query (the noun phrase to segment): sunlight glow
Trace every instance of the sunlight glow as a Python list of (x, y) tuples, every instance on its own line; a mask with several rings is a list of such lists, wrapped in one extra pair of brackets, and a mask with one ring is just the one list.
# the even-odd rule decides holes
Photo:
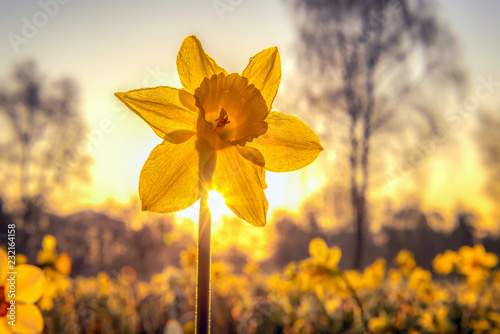
[(208, 203), (211, 213), (212, 220), (215, 224), (215, 222), (219, 222), (222, 216), (225, 215), (233, 215), (233, 214), (226, 205), (223, 196), (215, 190), (211, 190), (209, 193)]

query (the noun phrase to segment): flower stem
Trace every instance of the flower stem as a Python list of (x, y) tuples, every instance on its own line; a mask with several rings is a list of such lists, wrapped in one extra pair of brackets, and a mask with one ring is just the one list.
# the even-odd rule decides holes
[(210, 330), (210, 311), (211, 307), (210, 280), (211, 250), (211, 216), (208, 204), (208, 191), (205, 189), (201, 189), (201, 195), (199, 217), (198, 248), (197, 275), (196, 308), (195, 318), (197, 334), (208, 334)]
[(366, 333), (371, 333), (368, 327), (368, 321), (365, 316), (363, 304), (362, 303), (356, 292), (356, 291), (350, 283), (346, 276), (345, 276), (343, 272), (340, 272), (340, 276), (344, 281), (346, 284), (347, 288), (348, 288), (357, 304), (360, 309), (360, 314), (362, 323)]

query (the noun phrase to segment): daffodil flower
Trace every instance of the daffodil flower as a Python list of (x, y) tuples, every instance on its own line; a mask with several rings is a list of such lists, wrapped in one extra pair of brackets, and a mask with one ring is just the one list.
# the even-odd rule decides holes
[[(25, 264), (17, 265), (14, 270), (9, 270), (8, 257), (4, 249), (0, 249), (0, 334), (12, 333), (27, 334), (37, 334), (42, 332), (44, 324), (43, 317), (37, 306), (33, 305), (41, 296), (45, 286), (43, 271), (37, 267)], [(14, 271), (16, 274), (9, 274)], [(15, 285), (10, 284), (15, 281)]]
[(253, 57), (242, 73), (228, 73), (206, 54), (199, 40), (194, 36), (188, 36), (184, 40), (177, 57), (177, 68), (183, 88), (159, 87), (133, 90), (115, 94), (125, 105), (144, 120), (163, 141), (153, 150), (145, 163), (140, 175), (139, 190), (143, 210), (164, 213), (175, 212), (189, 207), (199, 199), (201, 192), (212, 188), (224, 197), (226, 204), (235, 215), (255, 226), (265, 226), (268, 203), (263, 191), (266, 187), (265, 170), (273, 172), (285, 172), (297, 170), (313, 162), (323, 149), (317, 136), (308, 126), (296, 117), (270, 110), (281, 79), (281, 68), (279, 52), (276, 47), (263, 50)]

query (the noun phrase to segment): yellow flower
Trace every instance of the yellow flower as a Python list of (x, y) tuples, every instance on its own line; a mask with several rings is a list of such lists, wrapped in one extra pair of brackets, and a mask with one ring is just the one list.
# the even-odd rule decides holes
[(196, 267), (197, 261), (197, 250), (196, 246), (189, 245), (187, 249), (180, 252), (180, 263), (182, 267), (186, 270), (193, 269)]
[(482, 244), (476, 244), (474, 247), (464, 246), (459, 249), (458, 254), (458, 268), (461, 273), (466, 276), (466, 282), (471, 288), (477, 291), (481, 290), (486, 280), (490, 275), (491, 268), (495, 267), (498, 263), (498, 259), (496, 255), (492, 253), (487, 252)]
[(430, 283), (432, 278), (432, 276), (430, 272), (419, 267), (416, 268), (416, 269), (412, 271), (410, 276), (408, 280), (408, 288), (409, 286), (412, 290), (416, 290), (418, 289), (427, 287)]
[(250, 277), (255, 276), (260, 276), (261, 274), (261, 270), (257, 262), (252, 261), (245, 265), (244, 269), (243, 267), (243, 272), (248, 276)]
[[(354, 290), (359, 290), (363, 288), (363, 277), (361, 273), (357, 270), (345, 270), (343, 274), (346, 280)], [(351, 290), (347, 287), (347, 283), (342, 279), (338, 279), (337, 281), (344, 283), (344, 286), (343, 291), (347, 291), (350, 295), (351, 294)]]
[(213, 279), (224, 277), (232, 272), (232, 270), (231, 265), (225, 262), (221, 261), (216, 261), (218, 262), (213, 262), (212, 265), (211, 274)]
[(364, 287), (368, 289), (375, 289), (380, 286), (383, 282), (385, 277), (386, 262), (384, 258), (379, 258), (372, 264), (364, 269), (363, 274)]
[(457, 254), (451, 250), (447, 250), (443, 253), (437, 254), (434, 259), (432, 263), (434, 269), (437, 273), (445, 275), (449, 274), (457, 266), (459, 258)]
[(263, 50), (253, 57), (241, 74), (233, 73), (229, 74), (205, 53), (199, 40), (194, 36), (187, 36), (183, 42), (177, 57), (177, 68), (183, 88), (160, 87), (134, 90), (115, 94), (124, 104), (144, 120), (163, 141), (152, 151), (141, 172), (139, 184), (139, 192), (143, 210), (167, 213), (178, 211), (191, 206), (200, 196), (200, 186), (216, 190), (224, 197), (227, 206), (240, 218), (256, 226), (265, 226), (268, 206), (264, 191), (266, 187), (264, 171), (285, 172), (297, 170), (313, 162), (323, 149), (316, 134), (302, 121), (290, 115), (270, 110), (281, 79), (281, 67), (279, 53), (276, 47)]
[(328, 280), (333, 279), (340, 273), (337, 266), (342, 254), (340, 248), (336, 247), (329, 248), (324, 240), (320, 238), (315, 238), (310, 241), (309, 248), (310, 258), (307, 258), (301, 261), (299, 267), (300, 268), (299, 275), (302, 289), (307, 290), (315, 290), (318, 297), (322, 300), (324, 297), (324, 290), (329, 283)]
[(45, 311), (49, 311), (53, 309), (54, 307), (53, 297), (52, 296), (56, 293), (53, 291), (55, 289), (51, 287), (52, 292), (51, 290), (50, 292), (45, 291), (38, 303), (38, 304), (40, 308), (41, 309)]
[(340, 297), (334, 296), (329, 296), (329, 298), (325, 301), (324, 305), (326, 313), (331, 317), (335, 317), (335, 315), (336, 311), (340, 308), (342, 304), (342, 300)]
[(23, 254), (16, 254), (15, 259), (15, 263), (20, 265), (21, 264), (27, 264), (28, 262), (28, 261), (27, 257)]
[(56, 246), (57, 242), (56, 238), (49, 234), (45, 235), (42, 241), (42, 250), (39, 251), (37, 255), (37, 261), (38, 265), (42, 266), (49, 265), (53, 265), (57, 258)]
[(403, 276), (400, 270), (392, 268), (390, 269), (389, 270), (387, 276), (388, 277), (388, 281), (392, 283), (396, 283), (397, 284), (401, 282), (403, 278)]
[[(12, 269), (10, 267), (9, 259), (5, 250), (0, 249), (0, 333), (22, 333), (30, 334), (41, 333), (43, 329), (44, 323), (42, 315), (37, 306), (33, 305), (40, 298), (45, 287), (44, 275), (42, 270), (34, 266), (25, 264), (19, 265)], [(9, 274), (14, 271), (16, 274)]]
[(297, 263), (293, 261), (292, 261), (285, 267), (283, 271), (283, 275), (286, 279), (291, 280), (293, 280), (296, 276), (298, 269)]
[(424, 310), (420, 319), (420, 324), (426, 329), (431, 332), (436, 333), (453, 333), (456, 329), (454, 324), (449, 320), (448, 315), (449, 311), (447, 307), (443, 306), (439, 306), (436, 310)]
[(336, 246), (329, 248), (324, 240), (320, 238), (315, 238), (310, 241), (309, 247), (309, 252), (314, 263), (324, 266), (332, 271), (336, 271), (338, 268), (337, 266), (341, 258), (342, 254), (341, 249)]
[(55, 267), (62, 275), (67, 276), (71, 271), (71, 267), (72, 263), (71, 259), (67, 253), (61, 253), (58, 257), (55, 263)]
[(437, 311), (436, 312), (436, 321), (440, 332), (446, 333), (455, 332), (456, 330), (455, 325), (450, 321), (449, 316), (449, 309), (445, 306), (439, 306)]
[(368, 327), (371, 333), (386, 333), (388, 328), (390, 324), (386, 314), (383, 311), (378, 317), (374, 317), (369, 320)]
[(195, 332), (194, 327), (195, 329), (195, 325), (193, 320), (191, 320), (184, 324), (183, 328), (183, 332), (187, 334), (193, 333)]
[(405, 249), (402, 249), (398, 254), (395, 260), (395, 261), (397, 265), (403, 273), (404, 276), (409, 276), (411, 272), (416, 265), (416, 263), (413, 256), (413, 253)]
[(476, 320), (473, 320), (471, 321), (472, 327), (474, 331), (473, 333), (487, 333), (490, 329), (490, 325), (488, 321), (484, 319), (483, 319), (475, 321)]
[(472, 291), (468, 291), (468, 292), (457, 294), (457, 299), (458, 303), (466, 306), (471, 309), (473, 309), (477, 303), (478, 299), (478, 296)]
[(435, 331), (436, 329), (436, 327), (434, 323), (434, 316), (431, 310), (425, 310), (422, 314), (419, 320), (420, 325), (426, 329), (430, 331)]
[(500, 313), (494, 312), (488, 312), (487, 316), (489, 320), (496, 322), (499, 326), (500, 324)]
[(498, 262), (497, 256), (493, 253), (486, 252), (484, 246), (480, 244), (476, 244), (474, 247), (464, 246), (460, 248), (458, 252), (460, 263), (460, 270), (465, 276), (475, 271), (479, 271), (488, 270), (496, 266)]

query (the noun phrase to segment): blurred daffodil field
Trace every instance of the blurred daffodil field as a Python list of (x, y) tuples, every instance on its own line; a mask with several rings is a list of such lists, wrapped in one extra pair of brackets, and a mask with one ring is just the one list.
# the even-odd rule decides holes
[[(462, 247), (457, 251), (446, 251), (434, 257), (432, 270), (426, 270), (419, 266), (410, 251), (402, 249), (393, 260), (388, 262), (381, 257), (361, 270), (341, 270), (337, 267), (343, 253), (337, 246), (329, 247), (322, 238), (314, 238), (309, 245), (309, 257), (297, 262), (291, 262), (280, 272), (265, 275), (257, 263), (249, 262), (240, 273), (236, 273), (230, 263), (216, 260), (212, 264), (212, 331), (218, 333), (500, 333), (500, 271), (492, 269), (499, 263), (497, 256), (488, 252), (480, 245)], [(180, 267), (169, 266), (146, 281), (138, 281), (134, 268), (125, 267), (113, 274), (102, 272), (95, 276), (70, 278), (71, 262), (66, 253), (57, 253), (55, 237), (46, 235), (38, 255), (38, 264), (43, 270), (43, 285), (33, 282), (36, 286), (31, 293), (41, 297), (36, 303), (44, 317), (44, 333), (194, 333), (194, 322), (196, 247), (190, 247), (180, 252)], [(18, 263), (23, 264), (23, 256), (18, 256)]]
[(471, 334), (500, 333), (500, 42), (500, 2), (456, 0), (176, 0), (148, 1), (18, 0), (0, 2), (0, 321), (0, 334), (287, 334), (430, 333)]

